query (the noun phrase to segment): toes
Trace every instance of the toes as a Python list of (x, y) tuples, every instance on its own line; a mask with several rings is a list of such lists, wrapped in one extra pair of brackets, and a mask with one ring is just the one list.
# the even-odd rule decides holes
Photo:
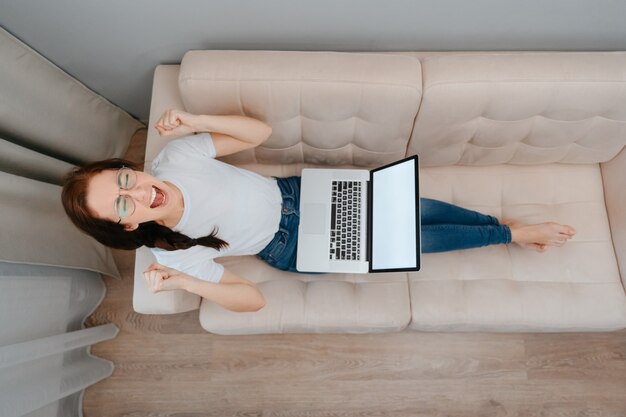
[(566, 235), (570, 237), (574, 236), (576, 234), (576, 230), (573, 227), (565, 225), (561, 225), (559, 229), (559, 233), (562, 234)]

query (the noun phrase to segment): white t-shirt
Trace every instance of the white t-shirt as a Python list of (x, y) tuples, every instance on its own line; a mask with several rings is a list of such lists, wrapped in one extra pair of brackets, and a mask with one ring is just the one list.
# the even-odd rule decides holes
[(220, 282), (224, 271), (223, 266), (214, 262), (215, 257), (257, 254), (271, 241), (278, 230), (281, 216), (282, 196), (275, 179), (267, 177), (215, 160), (216, 153), (210, 133), (201, 133), (169, 142), (152, 162), (151, 171), (153, 176), (176, 185), (182, 192), (184, 200), (184, 211), (179, 223), (172, 229), (193, 238), (199, 238), (208, 235), (216, 228), (218, 237), (230, 245), (221, 251), (199, 245), (183, 250), (168, 251), (157, 248), (150, 248), (159, 263), (186, 273), (197, 278), (213, 282)]

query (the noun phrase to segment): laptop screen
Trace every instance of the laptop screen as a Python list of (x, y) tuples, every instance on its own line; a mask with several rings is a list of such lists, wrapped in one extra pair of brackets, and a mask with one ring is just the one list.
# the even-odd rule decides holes
[(372, 171), (371, 184), (372, 189), (371, 218), (371, 270), (396, 270), (419, 269), (419, 225), (417, 163), (417, 157), (412, 158)]

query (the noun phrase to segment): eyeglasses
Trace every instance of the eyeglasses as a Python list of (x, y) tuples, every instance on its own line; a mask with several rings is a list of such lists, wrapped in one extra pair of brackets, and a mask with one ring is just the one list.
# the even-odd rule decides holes
[(117, 215), (120, 219), (117, 223), (119, 224), (123, 219), (132, 215), (135, 210), (135, 204), (131, 196), (121, 194), (121, 190), (130, 190), (135, 186), (137, 179), (135, 171), (127, 167), (121, 167), (117, 174), (117, 184), (119, 188), (119, 194), (115, 201), (114, 208)]

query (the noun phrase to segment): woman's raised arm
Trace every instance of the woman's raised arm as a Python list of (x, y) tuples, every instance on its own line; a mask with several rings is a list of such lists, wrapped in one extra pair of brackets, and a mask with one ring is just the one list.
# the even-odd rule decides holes
[(195, 115), (177, 110), (168, 110), (161, 117), (155, 126), (161, 136), (169, 136), (203, 132), (211, 132), (218, 157), (234, 153), (257, 146), (269, 138), (273, 129), (267, 124), (261, 121), (247, 116), (231, 115)]

